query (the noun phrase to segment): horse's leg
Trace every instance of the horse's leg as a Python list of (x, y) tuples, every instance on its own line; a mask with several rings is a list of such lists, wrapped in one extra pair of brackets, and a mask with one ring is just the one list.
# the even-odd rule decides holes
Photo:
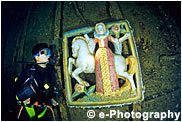
[(83, 81), (79, 76), (80, 73), (84, 71), (84, 68), (78, 68), (74, 70), (72, 74), (72, 78), (73, 76), (77, 81), (79, 84), (82, 84), (82, 80)]
[(75, 66), (75, 59), (71, 58), (69, 58), (68, 61), (68, 72), (71, 76), (72, 72), (72, 65), (74, 64)]
[(136, 87), (133, 79), (133, 75), (131, 74), (126, 73), (128, 72), (120, 72), (118, 73), (119, 77), (124, 77), (128, 79), (131, 85), (132, 89), (132, 91), (136, 90)]

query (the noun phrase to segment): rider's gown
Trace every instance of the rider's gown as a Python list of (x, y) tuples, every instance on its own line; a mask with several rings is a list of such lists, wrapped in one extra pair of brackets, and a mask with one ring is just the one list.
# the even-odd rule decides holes
[(96, 64), (96, 91), (104, 94), (105, 95), (110, 95), (113, 93), (111, 92), (119, 89), (119, 85), (117, 75), (115, 70), (114, 59), (112, 51), (109, 49), (108, 44), (108, 38), (103, 39), (105, 40), (94, 39), (97, 44), (97, 41), (99, 45), (99, 49), (96, 52), (95, 58)]

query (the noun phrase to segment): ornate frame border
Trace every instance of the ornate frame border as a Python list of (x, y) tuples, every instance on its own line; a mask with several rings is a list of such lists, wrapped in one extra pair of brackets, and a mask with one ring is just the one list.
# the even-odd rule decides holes
[(109, 28), (113, 26), (114, 25), (121, 24), (125, 25), (126, 29), (126, 31), (130, 33), (133, 36), (128, 39), (129, 40), (129, 44), (131, 51), (132, 55), (137, 58), (138, 67), (136, 72), (135, 75), (137, 91), (136, 97), (128, 98), (130, 99), (125, 99), (118, 101), (109, 101), (99, 102), (95, 101), (91, 102), (83, 102), (73, 101), (72, 96), (71, 98), (72, 93), (71, 78), (69, 74), (68, 73), (68, 63), (69, 51), (68, 44), (68, 38), (75, 36), (86, 34), (91, 33), (89, 32), (94, 32), (94, 27), (85, 27), (80, 29), (76, 29), (71, 31), (65, 32), (63, 34), (63, 45), (62, 43), (63, 51), (63, 61), (64, 75), (64, 79), (66, 91), (66, 98), (67, 104), (69, 107), (84, 108), (90, 108), (103, 107), (118, 106), (122, 106), (128, 104), (136, 103), (140, 101), (144, 100), (143, 82), (142, 78), (141, 69), (139, 61), (138, 53), (136, 43), (134, 38), (133, 31), (128, 21), (126, 20), (122, 20), (120, 21), (108, 23), (105, 23), (107, 28)]

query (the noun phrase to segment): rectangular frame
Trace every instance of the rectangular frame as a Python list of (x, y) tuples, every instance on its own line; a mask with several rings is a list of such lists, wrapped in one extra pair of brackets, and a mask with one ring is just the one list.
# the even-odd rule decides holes
[(66, 95), (67, 105), (70, 107), (80, 107), (85, 108), (96, 107), (100, 107), (117, 106), (121, 106), (127, 104), (138, 103), (136, 102), (141, 101), (144, 99), (143, 84), (142, 78), (140, 65), (139, 60), (138, 53), (135, 40), (134, 41), (134, 37), (133, 32), (129, 23), (127, 20), (121, 20), (121, 21), (106, 23), (105, 24), (107, 28), (109, 28), (117, 24), (121, 24), (125, 25), (126, 29), (126, 31), (130, 33), (132, 36), (128, 39), (131, 52), (134, 57), (137, 57), (137, 66), (138, 64), (137, 70), (135, 74), (137, 92), (136, 97), (131, 98), (122, 100), (120, 101), (115, 101), (91, 102), (83, 102), (73, 101), (71, 96), (72, 92), (71, 80), (70, 76), (68, 72), (68, 56), (69, 58), (68, 38), (75, 36), (86, 34), (91, 33), (89, 32), (94, 32), (95, 27), (85, 27), (80, 29), (76, 29), (71, 31), (65, 32), (63, 35), (63, 57), (64, 79), (66, 91)]

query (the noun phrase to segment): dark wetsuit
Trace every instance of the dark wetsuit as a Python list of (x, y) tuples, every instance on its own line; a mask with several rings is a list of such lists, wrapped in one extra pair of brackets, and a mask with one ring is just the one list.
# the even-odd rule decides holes
[[(38, 102), (41, 106), (44, 102), (47, 105), (51, 105), (51, 99), (54, 98), (55, 100), (55, 95), (54, 91), (56, 87), (57, 90), (56, 76), (55, 78), (55, 71), (52, 65), (47, 65), (47, 67), (45, 68), (43, 68), (37, 65), (34, 65), (35, 71), (33, 71), (33, 75), (35, 80), (37, 81), (38, 85), (38, 89), (36, 89), (36, 94), (31, 98), (30, 103), (32, 105), (36, 102)], [(26, 79), (30, 77), (30, 68), (33, 66), (27, 66), (27, 67), (21, 74), (17, 81), (15, 87), (17, 92), (21, 87), (22, 87), (22, 85), (26, 80)], [(39, 107), (39, 108), (34, 107), (35, 109), (36, 115), (40, 114), (44, 109)]]

